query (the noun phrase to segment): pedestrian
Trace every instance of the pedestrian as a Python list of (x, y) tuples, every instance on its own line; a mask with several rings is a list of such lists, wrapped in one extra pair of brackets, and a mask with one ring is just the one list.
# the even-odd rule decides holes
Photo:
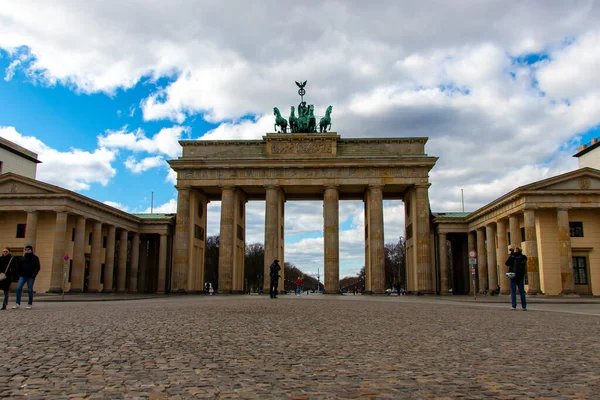
[(509, 271), (506, 275), (510, 280), (511, 300), (512, 306), (511, 310), (516, 310), (516, 291), (518, 287), (522, 308), (525, 312), (527, 308), (524, 286), (524, 280), (526, 272), (527, 258), (519, 247), (510, 250), (510, 254), (508, 259), (504, 264), (509, 267)]
[(269, 271), (270, 279), (270, 297), (273, 298), (277, 298), (277, 296), (278, 292), (277, 292), (279, 280), (280, 274), (279, 276), (279, 272), (281, 269), (281, 265), (280, 267), (279, 262), (276, 258), (273, 263), (270, 266), (270, 273)]
[(204, 289), (205, 295), (209, 295), (209, 292), (210, 286), (208, 282), (205, 282)]
[(18, 261), (18, 271), (19, 277), (16, 295), (16, 305), (11, 308), (16, 309), (20, 308), (22, 290), (25, 283), (27, 283), (28, 289), (28, 304), (25, 309), (31, 309), (33, 301), (33, 288), (35, 279), (40, 270), (40, 264), (38, 256), (34, 254), (32, 246), (28, 245), (24, 247), (24, 254)]
[(8, 248), (3, 248), (2, 253), (0, 257), (0, 273), (4, 274), (3, 278), (0, 282), (0, 289), (3, 289), (4, 295), (2, 306), (0, 310), (6, 310), (8, 303), (10, 286), (12, 282), (13, 272), (17, 270), (13, 257)]
[(296, 281), (296, 295), (300, 296), (302, 291), (302, 284), (303, 282), (301, 277), (298, 277)]

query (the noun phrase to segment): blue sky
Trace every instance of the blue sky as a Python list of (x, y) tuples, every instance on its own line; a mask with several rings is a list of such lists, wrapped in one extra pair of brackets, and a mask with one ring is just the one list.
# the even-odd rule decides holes
[[(306, 99), (320, 111), (333, 104), (332, 124), (342, 137), (429, 137), (426, 152), (440, 158), (430, 175), (430, 200), (433, 211), (461, 211), (461, 189), (465, 190), (465, 210), (475, 210), (518, 186), (577, 168), (577, 161), (571, 157), (578, 145), (600, 135), (600, 53), (599, 6), (589, 1), (508, 3), (492, 0), (483, 8), (467, 1), (462, 5), (437, 3), (435, 8), (417, 1), (368, 3), (323, 1), (306, 7), (293, 1), (276, 4), (295, 18), (274, 22), (267, 0), (250, 7), (246, 3), (229, 0), (226, 12), (215, 2), (199, 7), (185, 0), (173, 0), (168, 6), (153, 0), (86, 2), (4, 0), (0, 18), (0, 135), (40, 153), (39, 178), (133, 213), (148, 210), (152, 191), (156, 211), (175, 212), (175, 178), (164, 161), (178, 156), (178, 139), (258, 139), (273, 128), (272, 107), (284, 109), (297, 102), (295, 80), (308, 80)], [(286, 259), (307, 270), (322, 266), (321, 202), (286, 203)], [(362, 202), (340, 203), (340, 256), (343, 275), (356, 272), (364, 263)], [(386, 242), (395, 241), (404, 231), (403, 202), (395, 201), (384, 203)], [(247, 212), (249, 240), (262, 242), (264, 202), (250, 202)], [(218, 232), (219, 203), (209, 205), (209, 234)], [(314, 15), (327, 15), (327, 22), (314, 24)]]

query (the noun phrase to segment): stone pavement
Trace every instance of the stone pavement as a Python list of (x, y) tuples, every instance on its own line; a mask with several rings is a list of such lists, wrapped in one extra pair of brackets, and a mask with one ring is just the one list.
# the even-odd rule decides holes
[[(534, 304), (529, 311), (509, 311), (509, 304), (460, 302), (438, 297), (312, 296), (285, 296), (273, 301), (266, 296), (181, 296), (132, 301), (98, 302), (39, 302), (30, 310), (9, 310), (0, 313), (3, 340), (0, 344), (0, 397), (37, 399), (70, 398), (116, 399), (213, 398), (269, 399), (374, 398), (495, 398), (510, 399), (533, 398), (594, 398), (600, 391), (600, 377), (598, 373), (600, 317), (592, 314), (599, 304)], [(591, 313), (569, 312), (568, 307), (590, 307)]]

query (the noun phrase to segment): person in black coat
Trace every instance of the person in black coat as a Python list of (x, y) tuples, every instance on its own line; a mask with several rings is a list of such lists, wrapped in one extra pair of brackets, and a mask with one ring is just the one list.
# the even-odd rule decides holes
[(0, 257), (0, 272), (5, 273), (6, 277), (5, 279), (0, 281), (0, 289), (4, 291), (4, 297), (1, 309), (0, 310), (6, 310), (8, 302), (10, 286), (12, 282), (13, 272), (17, 269), (15, 260), (10, 252), (8, 248), (3, 248), (2, 253)]
[(504, 264), (509, 267), (509, 271), (507, 274), (510, 280), (511, 300), (511, 310), (516, 310), (516, 292), (518, 288), (521, 301), (522, 310), (527, 310), (526, 298), (524, 286), (525, 275), (527, 271), (527, 257), (522, 252), (521, 247), (516, 247), (510, 250), (510, 255), (508, 259)]
[(16, 309), (20, 308), (22, 290), (25, 283), (27, 283), (28, 289), (28, 304), (26, 308), (29, 309), (32, 307), (33, 297), (33, 287), (35, 279), (40, 270), (40, 262), (38, 257), (33, 252), (32, 246), (26, 245), (24, 251), (24, 256), (19, 259), (18, 267), (19, 279), (16, 294), (16, 305), (11, 308)]
[(280, 267), (279, 262), (276, 258), (273, 263), (270, 266), (269, 277), (270, 275), (270, 297), (273, 298), (277, 298), (279, 278), (280, 278), (279, 272), (281, 269), (281, 265)]

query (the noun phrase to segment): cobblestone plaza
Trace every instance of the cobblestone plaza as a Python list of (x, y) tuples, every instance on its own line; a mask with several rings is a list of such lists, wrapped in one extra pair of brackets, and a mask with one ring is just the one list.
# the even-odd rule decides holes
[(0, 396), (12, 398), (130, 398), (147, 399), (179, 398), (306, 399), (333, 398), (590, 398), (597, 396), (600, 385), (598, 370), (600, 347), (596, 333), (600, 331), (600, 304), (543, 304), (533, 301), (528, 312), (510, 311), (508, 303), (472, 303), (444, 298), (414, 297), (310, 296), (284, 296), (274, 301), (265, 296), (183, 296), (130, 301), (79, 302), (37, 302), (32, 310), (9, 310), (1, 314), (3, 339), (0, 345)]

